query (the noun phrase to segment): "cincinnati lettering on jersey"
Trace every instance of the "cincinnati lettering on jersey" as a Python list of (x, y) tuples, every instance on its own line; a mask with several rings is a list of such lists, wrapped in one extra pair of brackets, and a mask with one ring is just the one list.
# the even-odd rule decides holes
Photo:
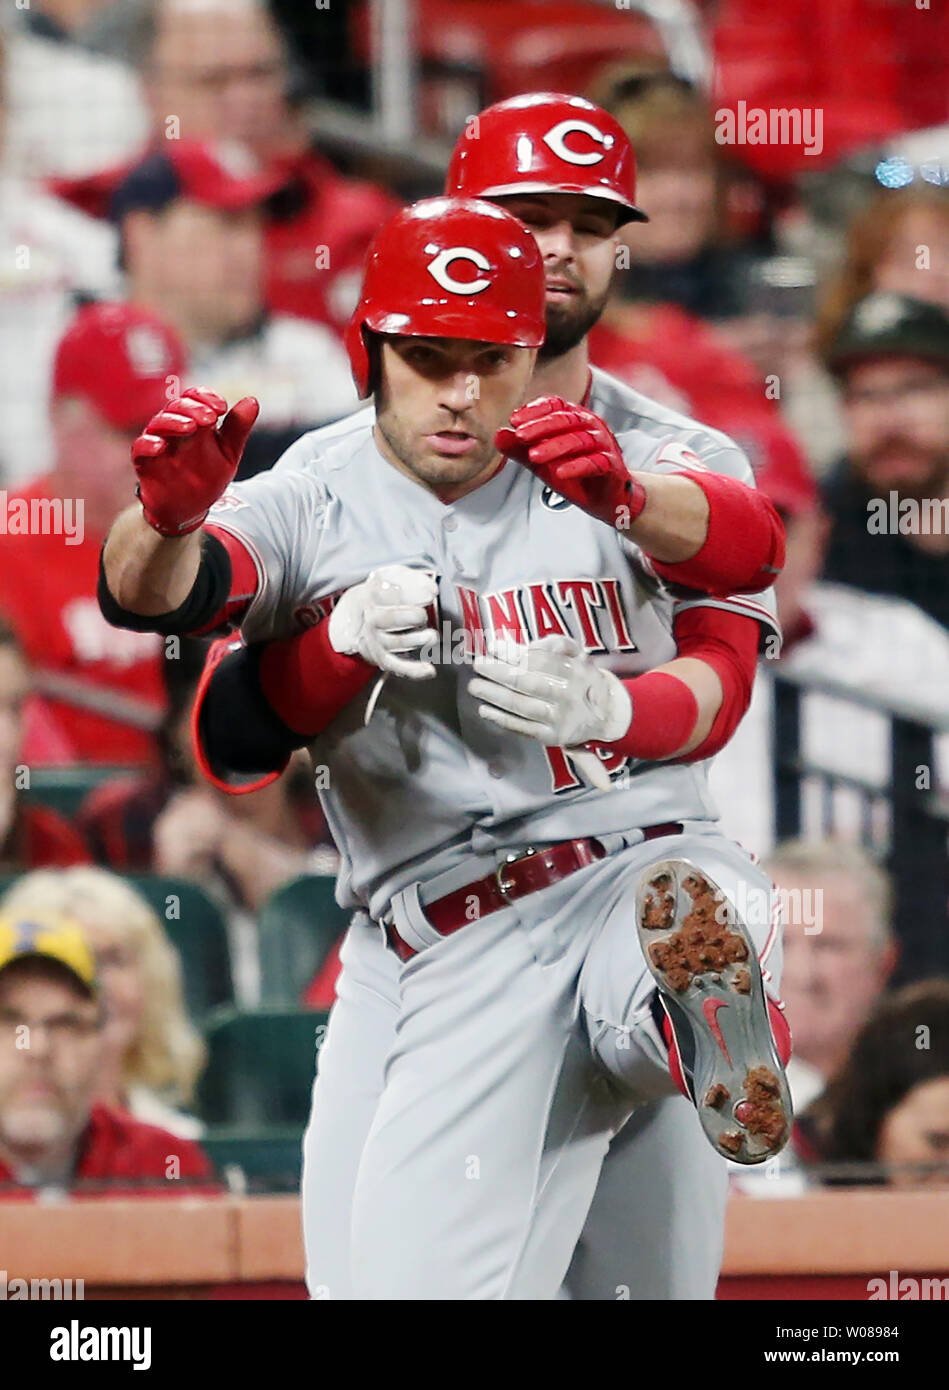
[[(480, 596), (475, 590), (455, 584), (462, 615), (466, 656), (484, 653), (487, 633), (522, 644), (552, 635), (572, 636), (590, 655), (637, 650), (629, 629), (618, 578), (568, 578), (527, 584)], [(550, 767), (552, 792), (562, 794), (585, 785), (562, 748), (548, 745), (543, 749)], [(607, 748), (594, 750), (611, 776), (626, 767), (630, 759)]]
[[(571, 577), (530, 583), (481, 596), (470, 587), (454, 584), (461, 618), (460, 628), (442, 620), (438, 602), (427, 609), (431, 628), (442, 635), (431, 648), (421, 648), (420, 658), (436, 663), (465, 663), (485, 652), (487, 634), (522, 644), (556, 634), (574, 638), (587, 654), (630, 653), (639, 650), (632, 638), (618, 578)], [(550, 768), (552, 790), (559, 795), (585, 785), (561, 747), (550, 746), (543, 748)], [(340, 590), (296, 608), (294, 616), (300, 628), (312, 627), (327, 617), (344, 591)], [(611, 776), (626, 767), (630, 759), (609, 749), (600, 748), (595, 751)]]
[(485, 652), (485, 633), (523, 643), (554, 635), (572, 636), (588, 654), (636, 651), (623, 605), (619, 580), (612, 578), (566, 578), (532, 583), (481, 596), (475, 590), (456, 584), (466, 641), (465, 650), (468, 656)]
[[(521, 644), (556, 634), (575, 638), (588, 654), (629, 653), (637, 651), (625, 612), (618, 578), (567, 578), (537, 582), (505, 589), (483, 596), (467, 586), (455, 585), (462, 621), (458, 635), (462, 640), (462, 653), (465, 658), (484, 653), (486, 633), (506, 638)], [(293, 614), (300, 628), (312, 627), (327, 617), (345, 590), (341, 589), (297, 608)], [(427, 612), (432, 627), (441, 631), (441, 615), (435, 604)]]

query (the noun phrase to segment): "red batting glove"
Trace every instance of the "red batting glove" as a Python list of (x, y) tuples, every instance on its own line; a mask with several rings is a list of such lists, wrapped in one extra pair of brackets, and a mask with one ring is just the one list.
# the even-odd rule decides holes
[(222, 496), (236, 474), (246, 442), (260, 410), (256, 398), (242, 398), (229, 412), (225, 400), (209, 389), (190, 388), (182, 397), (173, 400), (149, 422), (144, 432), (133, 442), (131, 455), (138, 477), (137, 491), (147, 523), (165, 537), (178, 537), (200, 528), (211, 506)]
[(626, 528), (641, 512), (647, 499), (642, 485), (630, 475), (616, 438), (601, 418), (583, 407), (572, 405), (557, 397), (542, 397), (513, 412), (509, 427), (498, 430), (495, 441), (499, 451), (525, 465), (550, 488), (609, 526)]

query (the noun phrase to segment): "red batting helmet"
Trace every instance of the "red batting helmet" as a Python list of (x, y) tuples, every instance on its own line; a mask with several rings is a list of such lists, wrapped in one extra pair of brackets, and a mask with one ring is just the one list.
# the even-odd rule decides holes
[(649, 220), (635, 204), (635, 153), (622, 127), (608, 113), (584, 98), (554, 93), (533, 93), (517, 96), (487, 108), (466, 129), (455, 145), (446, 180), (446, 195), (487, 198), (534, 192), (575, 193), (605, 199), (620, 207), (619, 223)]
[(346, 330), (345, 339), (359, 396), (370, 393), (369, 331), (383, 334), (453, 338), (538, 348), (545, 338), (545, 281), (542, 258), (534, 238), (517, 219), (495, 205), (471, 199), (441, 197), (424, 200), (396, 214), (377, 234), (368, 256), (360, 301)]

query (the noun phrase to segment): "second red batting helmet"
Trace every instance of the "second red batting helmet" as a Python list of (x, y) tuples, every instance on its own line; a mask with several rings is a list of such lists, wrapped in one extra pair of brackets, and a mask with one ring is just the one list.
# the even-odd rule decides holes
[(620, 208), (619, 224), (649, 220), (635, 204), (636, 165), (634, 151), (622, 127), (607, 112), (582, 97), (551, 93), (533, 93), (517, 96), (487, 108), (466, 129), (456, 143), (449, 166), (445, 189), (447, 195), (488, 198), (535, 192), (584, 194), (607, 200)]
[(542, 258), (534, 238), (517, 219), (495, 205), (472, 199), (442, 197), (424, 200), (397, 213), (378, 233), (369, 251), (360, 300), (344, 337), (359, 395), (364, 398), (370, 391), (370, 361), (368, 333), (454, 338), (534, 348), (542, 345), (545, 335), (545, 281)]

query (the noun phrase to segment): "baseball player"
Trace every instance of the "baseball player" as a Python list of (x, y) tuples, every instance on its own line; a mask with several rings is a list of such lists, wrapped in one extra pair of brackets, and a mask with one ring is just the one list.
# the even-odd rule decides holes
[[(325, 726), (328, 697), (348, 702), (313, 745), (329, 772), (325, 803), (347, 863), (340, 892), (382, 925), (402, 965), (396, 1039), (362, 1156), (352, 1209), (353, 1267), (357, 1296), (547, 1297), (556, 1290), (579, 1234), (608, 1140), (637, 1100), (669, 1089), (653, 971), (707, 1131), (722, 1150), (753, 1162), (778, 1149), (790, 1117), (756, 958), (774, 937), (769, 911), (739, 916), (736, 903), (770, 902), (770, 887), (744, 854), (716, 834), (695, 767), (658, 760), (708, 751), (725, 681), (706, 682), (701, 659), (672, 662), (626, 684), (590, 660), (605, 650), (642, 652), (644, 670), (675, 654), (666, 584), (723, 592), (759, 586), (780, 562), (780, 539), (770, 509), (744, 485), (684, 466), (682, 451), (646, 437), (624, 441), (643, 463), (631, 473), (607, 428), (565, 409), (515, 411), (502, 447), (529, 467), (503, 465), (493, 435), (523, 393), (543, 331), (544, 270), (521, 226), (495, 208), (436, 200), (394, 220), (379, 239), (348, 345), (361, 391), (378, 384), (376, 425), (339, 430), (339, 443), (312, 461), (306, 438), (275, 472), (222, 501), (214, 525), (232, 544), (189, 541), (231, 476), (255, 408), (242, 401), (214, 431), (224, 403), (195, 392), (157, 420), (136, 449), (142, 504), (119, 519), (105, 548), (103, 602), (116, 619), (180, 630), (243, 613), (248, 637), (280, 637), (329, 598), (339, 598), (305, 654), (296, 637), (257, 647), (259, 686), (245, 690), (265, 738), (289, 728), (268, 685), (312, 703), (289, 720)], [(424, 612), (436, 576), (441, 618), (463, 636), (475, 667), (407, 658), (432, 640)], [(588, 770), (591, 743), (615, 774), (608, 791)], [(513, 651), (488, 646), (485, 630), (519, 637)], [(630, 783), (646, 798), (631, 831)], [(656, 839), (677, 854), (657, 868)], [(397, 1192), (406, 1163), (413, 1173), (408, 1197)], [(517, 553), (500, 543), (517, 519)], [(551, 579), (545, 548), (569, 577)], [(466, 1173), (454, 1173), (456, 1146), (466, 1150)], [(684, 820), (651, 820), (652, 813), (679, 809)], [(327, 1050), (319, 1083), (334, 1089)], [(564, 841), (566, 828), (597, 832)], [(463, 964), (485, 951), (483, 970)]]
[[(588, 365), (586, 333), (603, 307), (612, 275), (618, 226), (644, 216), (635, 205), (635, 160), (625, 133), (605, 112), (582, 99), (558, 94), (533, 94), (494, 105), (469, 124), (453, 153), (445, 192), (491, 197), (518, 215), (533, 232), (544, 254), (547, 286), (547, 334), (534, 374), (532, 389), (586, 402), (617, 432), (631, 428), (678, 441), (695, 451), (708, 467), (753, 482), (750, 465), (729, 440), (659, 406)], [(721, 1259), (727, 1171), (705, 1144), (692, 1107), (676, 1098), (641, 1106), (611, 1143), (584, 1232), (567, 1277), (567, 1293), (574, 1298), (709, 1298), (714, 1295)], [(304, 1208), (311, 1259), (310, 1289), (340, 1297), (348, 1290), (347, 1225), (356, 1167), (377, 1097), (398, 1011), (398, 962), (375, 932), (357, 918), (347, 947), (333, 1036), (342, 1034), (345, 1015), (351, 1019), (352, 1043), (344, 1047), (350, 1095), (345, 1134), (337, 1130), (321, 1144), (322, 1127), (315, 1123), (308, 1132)], [(757, 619), (762, 639), (774, 626), (772, 594), (717, 599), (691, 596), (674, 604), (676, 615), (691, 608), (696, 628), (714, 638), (718, 612)], [(372, 976), (361, 978), (352, 958), (355, 938), (363, 942), (359, 966), (372, 956)], [(387, 985), (388, 1006), (379, 1008), (382, 981)], [(343, 1271), (332, 1257), (334, 1251), (344, 1252)]]

